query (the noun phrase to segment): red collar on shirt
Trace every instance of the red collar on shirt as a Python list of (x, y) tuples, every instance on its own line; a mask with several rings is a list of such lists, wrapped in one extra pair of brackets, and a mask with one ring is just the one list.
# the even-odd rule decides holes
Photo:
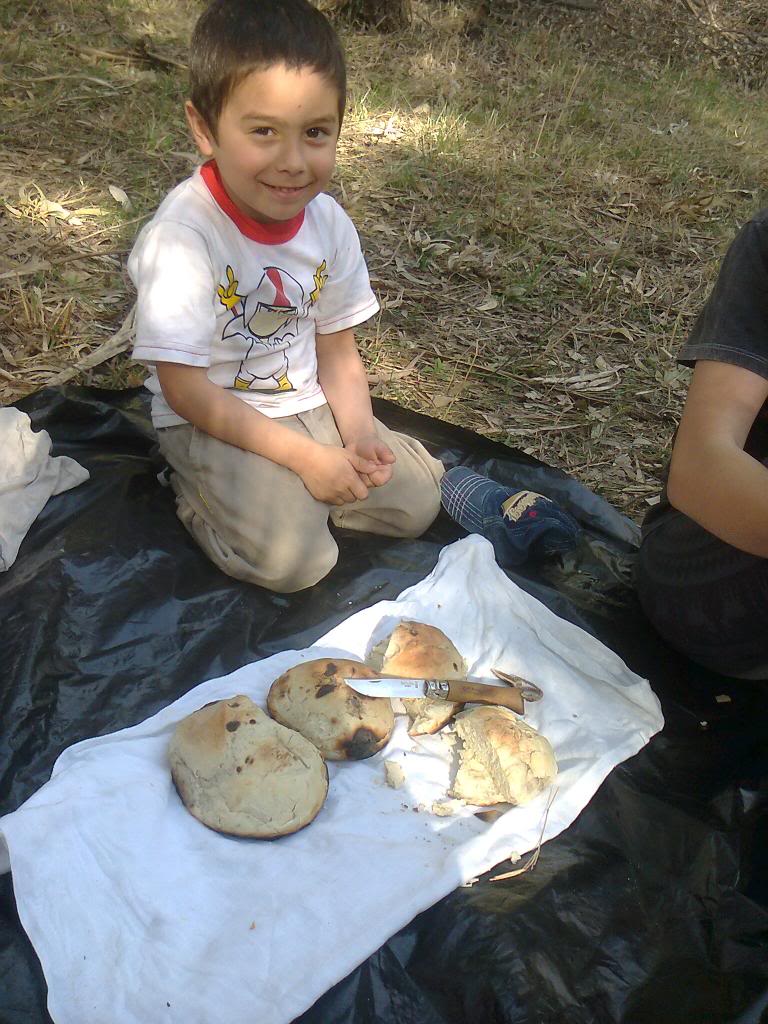
[(294, 217), (285, 221), (274, 223), (262, 223), (244, 214), (234, 203), (227, 193), (214, 160), (209, 160), (199, 169), (204, 182), (214, 200), (221, 209), (235, 224), (241, 233), (252, 240), (266, 244), (282, 244), (293, 238), (301, 228), (304, 218), (304, 209)]

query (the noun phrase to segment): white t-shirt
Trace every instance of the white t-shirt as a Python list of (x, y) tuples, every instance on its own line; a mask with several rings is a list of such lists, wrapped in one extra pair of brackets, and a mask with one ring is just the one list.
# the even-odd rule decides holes
[(153, 394), (151, 419), (157, 428), (186, 422), (170, 409), (162, 394), (154, 367), (157, 360), (206, 367), (209, 380), (226, 388), (270, 417), (293, 415), (321, 405), (326, 401), (317, 377), (315, 333), (334, 333), (362, 323), (379, 310), (353, 223), (331, 196), (320, 194), (292, 221), (263, 225), (242, 214), (227, 196), (214, 162), (209, 162), (170, 192), (150, 222), (140, 232), (129, 259), (128, 270), (138, 292), (134, 359), (147, 364), (151, 372), (145, 384)]

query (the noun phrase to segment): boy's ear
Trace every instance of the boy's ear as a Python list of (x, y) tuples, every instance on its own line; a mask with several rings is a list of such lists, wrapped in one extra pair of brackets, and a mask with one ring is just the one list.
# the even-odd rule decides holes
[(202, 155), (206, 158), (211, 158), (214, 154), (213, 145), (215, 141), (209, 128), (205, 120), (190, 100), (187, 100), (185, 104), (185, 113), (194, 141)]

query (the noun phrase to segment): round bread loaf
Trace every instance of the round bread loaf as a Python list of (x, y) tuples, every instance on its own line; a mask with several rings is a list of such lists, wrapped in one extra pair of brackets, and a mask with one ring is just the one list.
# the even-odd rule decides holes
[(342, 659), (319, 659), (299, 664), (282, 675), (271, 685), (267, 700), (268, 712), (280, 723), (300, 733), (317, 747), (325, 758), (332, 760), (358, 760), (370, 757), (387, 744), (394, 726), (394, 716), (389, 699), (370, 697), (359, 694), (344, 683), (344, 677), (370, 678), (376, 674), (359, 662)]
[[(463, 658), (448, 637), (437, 627), (411, 620), (402, 620), (390, 635), (373, 648), (369, 657), (370, 664), (379, 666), (382, 673), (417, 678), (461, 679), (466, 676), (466, 665)], [(409, 698), (402, 701), (405, 711), (411, 720), (408, 731), (409, 735), (433, 734), (443, 727), (464, 704), (433, 698)]]
[(450, 794), (474, 805), (487, 806), (499, 803), (523, 805), (552, 783), (557, 773), (557, 766), (553, 750), (548, 740), (508, 709), (495, 706), (476, 706), (456, 717), (456, 732), (461, 742), (456, 748), (460, 762)]
[(169, 758), (173, 780), (185, 806), (202, 823), (217, 831), (242, 837), (273, 838), (295, 832), (309, 824), (322, 808), (328, 789), (328, 770), (317, 749), (302, 736), (272, 720), (246, 696), (239, 695), (204, 706), (181, 721), (177, 726), (170, 742)]

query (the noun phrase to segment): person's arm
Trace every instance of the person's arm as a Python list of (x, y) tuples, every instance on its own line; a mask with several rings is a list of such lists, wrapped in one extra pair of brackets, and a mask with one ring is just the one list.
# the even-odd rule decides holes
[(667, 489), (670, 503), (720, 539), (751, 554), (768, 558), (768, 469), (744, 451), (744, 444), (757, 414), (768, 397), (768, 380), (753, 372), (734, 365), (707, 360), (699, 360), (696, 365), (673, 450)]
[(381, 486), (391, 478), (395, 457), (391, 450), (376, 434), (369, 390), (365, 370), (356, 345), (354, 332), (351, 328), (331, 334), (316, 334), (318, 377), (346, 450), (360, 458), (374, 462), (374, 467), (364, 473), (363, 479), (373, 486)]
[(260, 455), (295, 472), (302, 480), (306, 488), (317, 500), (338, 505), (365, 498), (368, 492), (360, 476), (377, 469), (376, 463), (339, 448), (323, 445), (282, 425), (276, 420), (266, 416), (209, 379), (205, 368), (169, 362), (156, 362), (157, 374), (165, 398), (172, 410), (188, 422), (216, 438), (232, 445)]

